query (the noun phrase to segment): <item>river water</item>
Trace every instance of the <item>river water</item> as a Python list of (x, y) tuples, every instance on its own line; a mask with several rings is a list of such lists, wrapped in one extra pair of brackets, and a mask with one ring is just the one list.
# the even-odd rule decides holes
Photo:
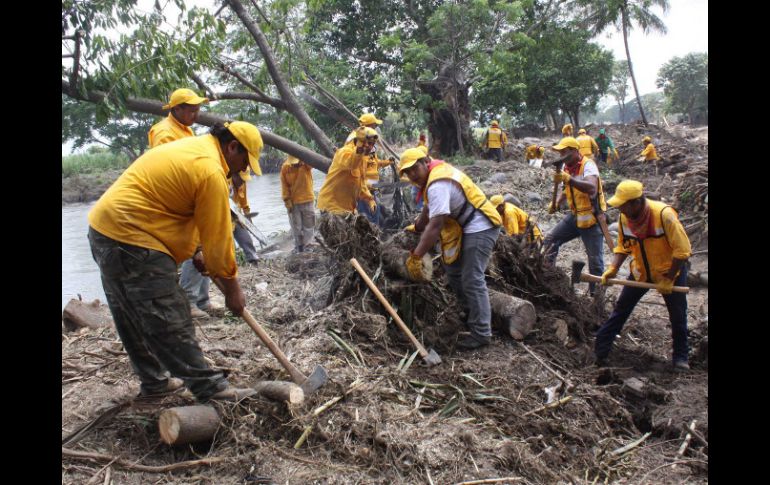
[[(71, 204), (62, 206), (62, 309), (71, 298), (78, 298), (79, 293), (84, 300), (90, 301), (97, 298), (106, 303), (98, 268), (92, 257), (87, 237), (88, 226), (87, 215), (95, 202), (81, 204)], [(275, 173), (252, 178), (247, 184), (247, 193), (251, 211), (260, 212), (253, 220), (258, 229), (269, 239), (290, 228), (287, 213), (282, 200), (279, 174)], [(312, 173), (314, 182), (314, 191), (318, 194), (326, 174), (314, 169)], [(255, 245), (259, 250), (259, 244), (255, 241)]]

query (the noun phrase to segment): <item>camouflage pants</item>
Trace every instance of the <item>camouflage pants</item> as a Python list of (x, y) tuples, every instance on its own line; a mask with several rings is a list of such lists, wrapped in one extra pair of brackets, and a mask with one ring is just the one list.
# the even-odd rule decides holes
[(152, 394), (165, 390), (168, 380), (167, 373), (184, 380), (185, 384), (198, 399), (205, 399), (228, 386), (224, 373), (210, 368), (195, 337), (195, 332), (186, 295), (177, 282), (177, 270), (175, 261), (165, 253), (118, 242), (101, 234), (90, 227), (88, 235), (93, 257), (100, 269), (103, 287), (118, 333), (131, 362), (134, 371), (141, 380), (142, 393)]

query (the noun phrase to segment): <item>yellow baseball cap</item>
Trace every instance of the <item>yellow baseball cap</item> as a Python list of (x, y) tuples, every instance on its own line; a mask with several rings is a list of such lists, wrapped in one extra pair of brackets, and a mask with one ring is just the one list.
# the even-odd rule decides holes
[(650, 136), (645, 136), (642, 141), (647, 141), (651, 142), (652, 140)]
[(606, 202), (613, 207), (618, 207), (624, 204), (630, 200), (637, 199), (643, 195), (643, 187), (642, 183), (634, 180), (623, 180), (617, 187), (614, 196)]
[(499, 124), (500, 123), (496, 120), (494, 120), (491, 122), (491, 126), (498, 126)]
[(499, 195), (495, 195), (490, 198), (490, 202), (496, 207), (505, 202), (503, 196), (498, 194)]
[(552, 146), (552, 150), (562, 150), (566, 148), (570, 148), (579, 149), (579, 145), (577, 141), (574, 137), (563, 137), (557, 145)]
[(400, 158), (399, 175), (401, 175), (404, 170), (414, 165), (418, 160), (426, 157), (427, 155), (425, 151), (421, 148), (411, 148), (406, 150), (402, 153)]
[(586, 134), (586, 130), (582, 128), (580, 130), (579, 128), (578, 134)]
[(423, 145), (416, 147), (416, 149), (423, 151), (426, 156), (428, 155), (428, 147)]
[(198, 96), (193, 90), (185, 88), (178, 89), (172, 93), (168, 104), (163, 106), (163, 110), (170, 109), (181, 104), (188, 104), (195, 105), (209, 102), (208, 98)]
[(288, 163), (294, 165), (300, 163), (300, 160), (297, 158), (293, 156), (289, 155), (287, 159)]
[(376, 116), (370, 113), (365, 113), (359, 117), (359, 121), (362, 125), (366, 125), (370, 124), (375, 123), (378, 125), (382, 124), (384, 122), (381, 120), (376, 118)]
[(249, 156), (249, 165), (254, 173), (261, 176), (262, 174), (259, 162), (260, 153), (263, 147), (263, 141), (258, 129), (253, 124), (242, 121), (235, 121), (224, 125), (243, 146), (247, 149)]

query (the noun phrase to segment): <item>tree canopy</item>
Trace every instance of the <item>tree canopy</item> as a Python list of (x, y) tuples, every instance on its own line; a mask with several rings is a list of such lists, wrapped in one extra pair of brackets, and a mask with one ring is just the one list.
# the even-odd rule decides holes
[(666, 99), (666, 105), (665, 109), (667, 113), (683, 113), (688, 115), (690, 123), (708, 123), (708, 53), (691, 53), (681, 57), (674, 57), (662, 66), (658, 73), (656, 83), (658, 88), (663, 88)]

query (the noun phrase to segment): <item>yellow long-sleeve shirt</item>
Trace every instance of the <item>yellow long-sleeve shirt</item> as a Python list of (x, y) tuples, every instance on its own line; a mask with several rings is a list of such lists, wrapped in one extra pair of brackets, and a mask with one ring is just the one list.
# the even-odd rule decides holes
[(649, 161), (658, 160), (658, 158), (655, 147), (652, 143), (648, 143), (644, 149), (639, 155), (645, 157), (645, 161)]
[(507, 136), (504, 131), (498, 127), (489, 127), (487, 131), (487, 136), (482, 145), (487, 145), (485, 146), (491, 149), (494, 148), (504, 148), (508, 142)]
[(579, 135), (576, 139), (580, 147), (579, 150), (582, 155), (590, 157), (595, 153), (599, 153), (599, 147), (594, 138), (588, 135)]
[[(523, 210), (513, 204), (506, 202), (504, 207), (503, 224), (507, 235), (511, 236), (521, 234), (526, 230), (529, 219), (529, 215)], [(537, 225), (533, 225), (533, 235), (536, 240), (542, 240), (542, 234)]]
[(153, 148), (160, 145), (183, 138), (195, 136), (193, 130), (189, 127), (182, 124), (170, 113), (167, 117), (152, 126), (148, 133), (149, 147)]
[(294, 204), (300, 204), (314, 201), (313, 187), (312, 168), (306, 164), (292, 164), (288, 158), (281, 166), (280, 176), (282, 192), (282, 199), (285, 201), (290, 200)]
[(543, 158), (545, 151), (544, 147), (540, 147), (537, 145), (531, 145), (526, 148), (525, 156), (527, 160)]
[(217, 139), (210, 134), (185, 139), (151, 149), (135, 161), (102, 196), (88, 215), (89, 224), (97, 231), (120, 242), (164, 252), (180, 263), (194, 255), (199, 234), (207, 269), (213, 276), (231, 278), (237, 275), (232, 233), (233, 229), (228, 201), (229, 189), (226, 176), (228, 168)]
[(336, 152), (319, 194), (317, 206), (320, 210), (324, 210), (338, 214), (355, 211), (357, 199), (362, 198), (368, 200), (372, 198), (367, 189), (365, 183), (366, 163), (364, 155), (356, 153), (356, 147), (354, 143), (348, 143)]

